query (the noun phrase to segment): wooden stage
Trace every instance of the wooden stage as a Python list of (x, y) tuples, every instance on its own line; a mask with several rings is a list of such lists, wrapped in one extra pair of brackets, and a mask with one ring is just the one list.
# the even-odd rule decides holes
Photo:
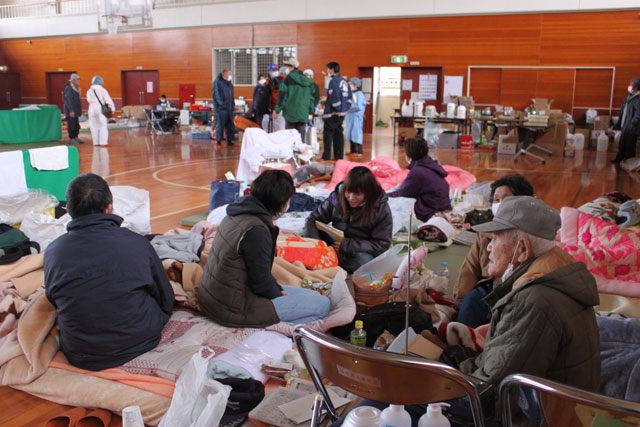
[[(130, 185), (149, 190), (151, 203), (151, 224), (153, 233), (163, 233), (170, 229), (178, 227), (180, 218), (207, 211), (210, 184), (212, 180), (223, 179), (226, 171), (236, 172), (241, 146), (239, 142), (233, 147), (216, 148), (213, 141), (192, 140), (186, 135), (164, 135), (152, 137), (144, 134), (141, 129), (111, 132), (108, 147), (93, 147), (89, 133), (81, 133), (80, 138), (87, 142), (78, 146), (80, 157), (80, 172), (92, 172), (102, 175), (112, 185)], [(599, 153), (592, 151), (578, 152), (576, 158), (562, 158), (561, 147), (548, 147), (554, 152), (545, 165), (530, 157), (521, 157), (516, 165), (512, 155), (497, 155), (496, 151), (475, 150), (470, 152), (449, 149), (435, 150), (430, 154), (444, 164), (455, 165), (472, 172), (479, 181), (491, 180), (507, 174), (522, 173), (533, 184), (536, 194), (557, 209), (566, 206), (576, 207), (599, 196), (612, 191), (622, 191), (635, 198), (640, 197), (639, 187), (640, 175), (631, 175), (608, 161), (615, 156), (615, 152)], [(0, 426), (40, 426), (53, 416), (66, 411), (67, 407), (55, 404), (6, 387), (0, 387)], [(403, 147), (393, 145), (390, 129), (385, 128), (365, 137), (363, 162), (381, 154), (397, 159), (402, 166), (406, 165)], [(0, 145), (0, 151), (31, 148), (35, 145)], [(115, 417), (111, 425), (121, 426), (120, 417)]]

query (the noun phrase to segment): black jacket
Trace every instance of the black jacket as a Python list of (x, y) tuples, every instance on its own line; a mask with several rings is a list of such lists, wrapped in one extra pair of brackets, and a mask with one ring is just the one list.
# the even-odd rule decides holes
[[(620, 115), (618, 120), (613, 129), (622, 130), (622, 132), (636, 135), (640, 135), (640, 92), (636, 92), (635, 96), (629, 94), (625, 99), (620, 110)], [(625, 112), (625, 106), (626, 108), (626, 115)]]
[(375, 212), (371, 222), (365, 222), (361, 220), (349, 220), (344, 218), (338, 201), (340, 184), (336, 189), (306, 220), (303, 236), (318, 239), (322, 238), (319, 231), (315, 225), (315, 221), (323, 222), (344, 231), (344, 238), (340, 246), (340, 252), (347, 253), (362, 252), (377, 256), (387, 250), (391, 246), (393, 221), (386, 193), (382, 192), (375, 205)]
[(46, 296), (57, 310), (61, 349), (72, 365), (89, 370), (100, 370), (121, 365), (156, 347), (161, 337), (161, 332), (171, 313), (174, 302), (174, 294), (160, 260), (151, 245), (144, 237), (120, 227), (123, 218), (109, 214), (91, 214), (73, 219), (67, 226), (68, 232), (57, 239), (47, 248), (44, 255), (45, 287)]
[(314, 95), (314, 106), (316, 106), (319, 104), (320, 100), (320, 89), (318, 84), (314, 82), (313, 84), (314, 86), (314, 92), (313, 97)]
[(213, 83), (213, 91), (212, 98), (213, 96), (214, 105), (216, 110), (233, 111), (235, 107), (234, 100), (234, 88), (232, 83), (224, 79), (220, 73)]
[(64, 106), (64, 113), (65, 117), (70, 117), (70, 112), (74, 112), (77, 119), (82, 113), (80, 93), (73, 89), (70, 81), (67, 81), (63, 94)]

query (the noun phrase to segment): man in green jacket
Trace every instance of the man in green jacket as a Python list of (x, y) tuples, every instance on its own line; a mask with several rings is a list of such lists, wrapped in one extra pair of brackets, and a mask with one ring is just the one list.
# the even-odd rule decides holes
[(472, 227), (475, 231), (492, 233), (492, 240), (488, 247), (490, 252), (488, 272), (494, 279), (494, 289), (484, 300), (491, 308), (492, 317), (483, 352), (458, 364), (462, 371), (496, 386), (508, 374), (521, 373), (534, 375), (591, 391), (598, 391), (601, 370), (599, 335), (593, 306), (600, 304), (595, 280), (584, 264), (576, 261), (555, 244), (555, 236), (561, 224), (559, 213), (537, 198), (526, 196), (504, 198), (493, 221)]
[(287, 76), (280, 85), (277, 105), (273, 116), (274, 120), (282, 112), (284, 116), (286, 124), (286, 129), (297, 129), (304, 143), (307, 124), (312, 116), (315, 107), (314, 100), (314, 84), (312, 80), (304, 75), (299, 69), (299, 61), (295, 58), (291, 58), (285, 61), (283, 65), (286, 71)]

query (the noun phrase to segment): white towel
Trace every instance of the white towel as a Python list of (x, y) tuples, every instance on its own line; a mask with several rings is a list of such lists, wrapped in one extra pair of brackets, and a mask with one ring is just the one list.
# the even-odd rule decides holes
[(53, 146), (55, 147), (50, 147), (34, 149), (29, 150), (31, 166), (38, 170), (42, 170), (55, 171), (67, 169), (69, 168), (68, 150), (68, 146)]
[(22, 193), (27, 193), (27, 189), (22, 151), (10, 151), (0, 153), (0, 196), (7, 196)]

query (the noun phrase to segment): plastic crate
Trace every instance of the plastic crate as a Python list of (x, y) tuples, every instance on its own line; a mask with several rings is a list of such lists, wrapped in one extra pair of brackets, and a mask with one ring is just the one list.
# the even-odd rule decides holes
[(212, 139), (210, 133), (190, 133), (191, 138), (194, 139), (208, 140)]

